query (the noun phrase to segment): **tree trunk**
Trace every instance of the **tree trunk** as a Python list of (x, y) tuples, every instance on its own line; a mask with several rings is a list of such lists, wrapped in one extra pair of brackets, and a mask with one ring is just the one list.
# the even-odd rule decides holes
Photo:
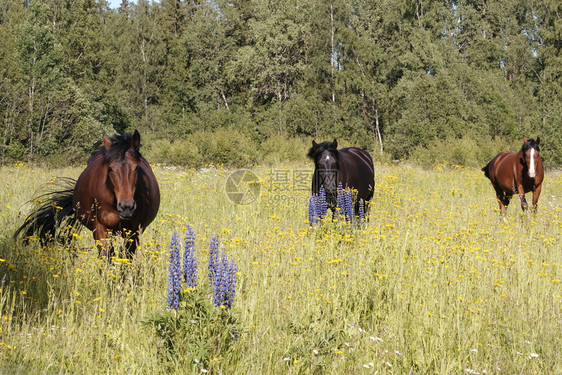
[(375, 103), (375, 135), (380, 145), (380, 153), (382, 154), (384, 150), (383, 149), (383, 144), (381, 135), (380, 130), (379, 122), (379, 118), (378, 105), (377, 107)]

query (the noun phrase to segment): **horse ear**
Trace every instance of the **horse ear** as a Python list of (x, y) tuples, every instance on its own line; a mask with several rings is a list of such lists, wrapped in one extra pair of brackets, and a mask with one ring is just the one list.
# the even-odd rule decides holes
[(540, 143), (540, 138), (538, 135), (536, 141), (537, 147)]
[(525, 135), (523, 138), (523, 140), (524, 144), (528, 144), (529, 143)]
[(103, 137), (103, 143), (106, 148), (109, 148), (112, 144), (111, 140), (104, 134)]
[(138, 150), (140, 146), (140, 134), (137, 129), (135, 131), (132, 137), (131, 136), (130, 147), (134, 150)]
[(338, 146), (337, 141), (335, 138), (332, 144), (332, 147), (336, 149), (337, 149)]
[(315, 141), (314, 139), (312, 142), (312, 147), (315, 151), (318, 147), (318, 145)]

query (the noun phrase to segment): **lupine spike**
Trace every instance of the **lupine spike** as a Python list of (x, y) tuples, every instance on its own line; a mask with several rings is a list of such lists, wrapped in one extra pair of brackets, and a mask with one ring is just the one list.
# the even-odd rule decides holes
[(236, 262), (233, 258), (230, 263), (229, 271), (230, 271), (229, 285), (228, 296), (228, 307), (232, 306), (235, 295), (235, 288), (237, 280), (237, 266)]
[(318, 194), (312, 194), (309, 198), (308, 209), (308, 213), (309, 221), (310, 225), (314, 225), (318, 223), (322, 219), (327, 216), (327, 207), (326, 194), (325, 187), (321, 186)]
[(184, 276), (186, 283), (188, 287), (197, 287), (197, 270), (198, 266), (196, 257), (195, 256), (195, 234), (191, 226), (189, 224), (186, 229), (185, 241), (184, 264)]
[[(220, 258), (218, 258), (218, 238), (216, 241), (212, 241), (212, 247), (210, 259), (210, 265), (209, 280), (211, 288), (213, 292), (212, 301), (214, 306), (227, 309), (232, 306), (235, 293), (235, 289), (237, 276), (237, 271), (236, 262), (233, 260), (229, 261), (224, 252), (222, 252)], [(213, 263), (213, 270), (211, 270), (211, 263)]]
[(345, 212), (346, 219), (350, 221), (350, 222), (353, 221), (354, 213), (353, 205), (352, 200), (352, 192), (349, 188), (345, 190), (344, 198)]
[(180, 255), (180, 246), (179, 237), (176, 231), (174, 231), (171, 241), (170, 246), (169, 270), (168, 301), (168, 309), (178, 309), (179, 305), (179, 296), (181, 285), (180, 274), (181, 276)]
[[(215, 274), (213, 282), (213, 303), (216, 307), (220, 307), (222, 303), (223, 290), (224, 284), (224, 265), (223, 258), (221, 258), (216, 265)], [(223, 255), (224, 258), (224, 252)]]
[(361, 222), (364, 222), (365, 220), (365, 202), (362, 198), (359, 203), (359, 218)]
[(327, 209), (326, 192), (323, 186), (320, 189), (318, 198), (319, 204), (319, 217), (320, 219), (324, 218), (327, 214)]
[(316, 212), (316, 197), (313, 193), (309, 198), (308, 211), (308, 217), (310, 225), (314, 225), (318, 223), (318, 218)]
[(209, 278), (211, 287), (213, 287), (213, 281), (215, 277), (217, 271), (218, 261), (218, 256), (219, 240), (217, 236), (213, 236), (211, 239), (210, 245), (209, 258)]

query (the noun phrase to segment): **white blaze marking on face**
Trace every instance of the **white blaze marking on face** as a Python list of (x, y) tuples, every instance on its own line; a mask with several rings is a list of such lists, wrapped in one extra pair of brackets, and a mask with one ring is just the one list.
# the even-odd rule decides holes
[(530, 160), (529, 176), (534, 179), (536, 171), (535, 173), (534, 155), (535, 151), (532, 147), (531, 149)]
[(326, 155), (325, 159), (326, 161), (330, 160), (330, 156), (328, 155)]

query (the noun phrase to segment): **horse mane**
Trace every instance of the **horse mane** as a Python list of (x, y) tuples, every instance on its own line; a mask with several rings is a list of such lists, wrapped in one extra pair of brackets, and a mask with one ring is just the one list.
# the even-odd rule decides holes
[(131, 139), (133, 135), (129, 133), (119, 134), (115, 135), (110, 138), (111, 144), (109, 148), (102, 145), (98, 152), (94, 156), (99, 154), (103, 155), (104, 159), (104, 163), (110, 163), (114, 161), (120, 161), (124, 159), (127, 152), (129, 152), (136, 160), (140, 160), (142, 156), (139, 150), (140, 146), (136, 149), (131, 147)]
[(540, 150), (539, 146), (536, 142), (535, 139), (532, 138), (528, 140), (528, 142), (523, 144), (521, 150), (522, 152), (526, 152), (528, 149), (533, 148), (538, 151), (540, 152)]
[(318, 159), (316, 158), (325, 151), (333, 151), (337, 159), (338, 155), (338, 151), (337, 148), (333, 147), (333, 143), (328, 141), (326, 141), (310, 148), (307, 155), (310, 159), (314, 160)]

